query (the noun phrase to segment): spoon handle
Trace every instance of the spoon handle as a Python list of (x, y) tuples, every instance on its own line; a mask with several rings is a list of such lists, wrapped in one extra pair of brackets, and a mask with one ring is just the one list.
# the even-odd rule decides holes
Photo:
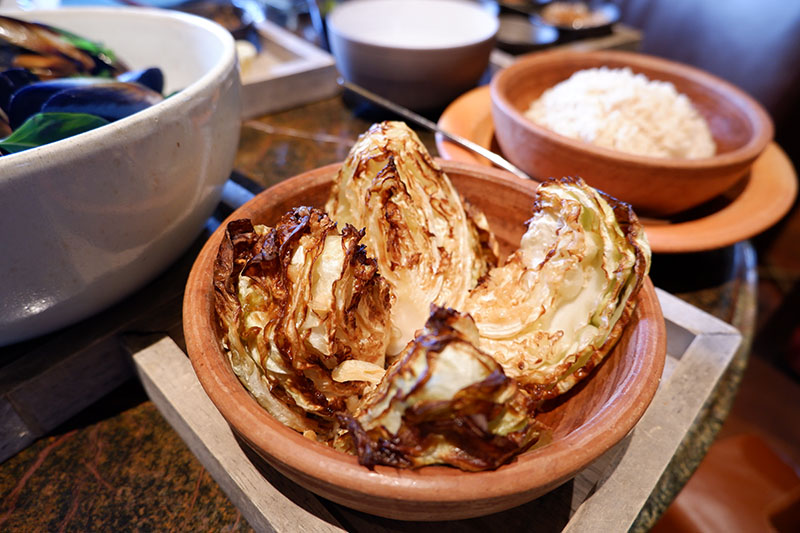
[(473, 152), (486, 158), (497, 166), (510, 172), (523, 179), (532, 180), (527, 174), (499, 155), (463, 137), (441, 129), (438, 125), (424, 117), (406, 108), (388, 100), (364, 88), (338, 77), (337, 81), (339, 85), (415, 123), (439, 134)]

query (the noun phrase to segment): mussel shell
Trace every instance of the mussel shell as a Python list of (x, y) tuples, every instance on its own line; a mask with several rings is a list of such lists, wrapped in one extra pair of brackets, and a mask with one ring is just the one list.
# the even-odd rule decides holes
[(42, 112), (56, 112), (85, 113), (98, 116), (110, 121), (118, 120), (144, 109), (163, 100), (162, 95), (140, 84), (120, 82), (113, 82), (105, 84), (78, 86), (58, 92), (45, 102), (41, 109)]
[[(78, 47), (66, 37), (63, 30), (42, 24), (0, 15), (0, 61), (2, 68), (17, 67), (27, 68), (43, 78), (48, 78), (81, 74), (98, 75), (104, 73), (115, 75), (128, 69), (122, 63), (95, 51)], [(89, 46), (95, 46), (87, 39), (80, 39)]]
[[(6, 16), (0, 16), (0, 38), (7, 43), (7, 47), (14, 47), (45, 56), (55, 56), (69, 60), (75, 72), (89, 72), (94, 66), (94, 61), (89, 55), (64, 40), (54, 31), (43, 25), (21, 20)], [(13, 54), (6, 59), (13, 62), (8, 66), (17, 66)]]
[(40, 80), (36, 75), (25, 69), (19, 68), (13, 68), (0, 72), (0, 108), (7, 114), (9, 102), (13, 94), (23, 87)]
[(93, 86), (114, 83), (114, 80), (103, 78), (63, 78), (65, 79), (47, 80), (25, 85), (12, 94), (6, 109), (10, 125), (13, 129), (17, 128), (31, 116), (41, 111), (45, 103), (54, 95), (65, 90), (85, 86)]
[(150, 68), (126, 72), (117, 76), (117, 80), (123, 82), (129, 82), (138, 83), (147, 87), (158, 93), (163, 93), (164, 81), (163, 71), (156, 67), (152, 67)]

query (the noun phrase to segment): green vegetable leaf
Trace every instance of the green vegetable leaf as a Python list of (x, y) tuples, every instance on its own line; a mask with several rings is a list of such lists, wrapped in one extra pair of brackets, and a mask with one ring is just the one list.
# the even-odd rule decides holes
[(0, 141), (0, 150), (7, 154), (15, 153), (53, 142), (105, 125), (110, 122), (95, 115), (80, 113), (69, 113), (54, 112), (50, 113), (37, 113), (27, 120), (9, 136)]
[(49, 27), (64, 38), (64, 39), (77, 48), (96, 56), (103, 56), (112, 62), (117, 60), (116, 55), (113, 51), (101, 43), (90, 40), (60, 28)]

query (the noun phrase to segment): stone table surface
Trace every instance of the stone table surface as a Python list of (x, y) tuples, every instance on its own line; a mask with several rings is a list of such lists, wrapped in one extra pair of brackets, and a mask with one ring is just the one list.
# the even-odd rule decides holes
[[(249, 525), (148, 399), (137, 380), (130, 380), (104, 399), (0, 465), (0, 531), (250, 531)], [(643, 531), (651, 526), (697, 466), (716, 435), (729, 410), (746, 364), (755, 323), (757, 276), (755, 254), (749, 241), (703, 254), (655, 255), (651, 275), (656, 285), (740, 329), (745, 341), (692, 429), (634, 527)], [(265, 188), (307, 170), (343, 160), (355, 140), (374, 121), (393, 118), (367, 104), (337, 97), (243, 123), (240, 146), (235, 166), (240, 182), (253, 189)], [(436, 154), (433, 135), (417, 129), (423, 142)], [(194, 246), (181, 261), (189, 266), (198, 246)]]

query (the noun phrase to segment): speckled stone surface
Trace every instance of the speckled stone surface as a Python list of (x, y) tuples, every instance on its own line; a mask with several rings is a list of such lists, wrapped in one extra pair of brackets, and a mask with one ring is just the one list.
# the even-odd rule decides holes
[[(311, 169), (344, 160), (356, 139), (376, 121), (394, 119), (392, 115), (368, 105), (343, 98), (336, 97), (258, 119), (245, 122), (242, 129), (239, 152), (235, 162), (237, 170), (262, 186), (267, 187)], [(433, 154), (437, 154), (432, 133), (416, 129), (421, 140)]]
[[(242, 516), (151, 403), (137, 383), (132, 381), (48, 436), (0, 465), (0, 531), (250, 531)], [(748, 349), (755, 321), (755, 262), (750, 244), (744, 243), (715, 253), (655, 257), (653, 275), (656, 284), (737, 327), (745, 334), (746, 343), (697, 420), (693, 430), (633, 529), (646, 530), (660, 515), (703, 457), (729, 410), (747, 360)], [(235, 169), (264, 188), (312, 168), (343, 160), (354, 140), (374, 121), (393, 117), (369, 106), (337, 97), (244, 123)], [(424, 143), (436, 154), (433, 134), (417, 130)]]
[(202, 466), (149, 401), (138, 383), (132, 381), (66, 425), (0, 465), (0, 531), (250, 531), (249, 526)]

